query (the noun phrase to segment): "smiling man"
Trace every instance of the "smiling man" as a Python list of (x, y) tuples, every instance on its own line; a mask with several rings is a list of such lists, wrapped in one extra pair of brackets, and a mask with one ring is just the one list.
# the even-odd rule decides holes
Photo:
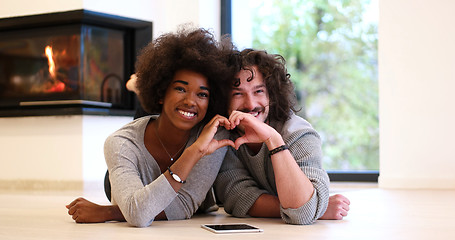
[(229, 109), (230, 121), (237, 126), (231, 135), (237, 149), (230, 148), (223, 163), (215, 183), (215, 190), (217, 197), (222, 203), (226, 212), (238, 217), (281, 217), (286, 223), (295, 224), (312, 224), (318, 219), (341, 219), (346, 216), (349, 209), (349, 200), (341, 195), (331, 196), (329, 205), (329, 179), (327, 173), (322, 167), (322, 158), (321, 141), (318, 134), (307, 121), (295, 115), (296, 110), (294, 106), (295, 100), (294, 88), (286, 69), (285, 60), (279, 55), (268, 54), (264, 51), (246, 49), (236, 56), (234, 61), (238, 66), (239, 72), (234, 80)]

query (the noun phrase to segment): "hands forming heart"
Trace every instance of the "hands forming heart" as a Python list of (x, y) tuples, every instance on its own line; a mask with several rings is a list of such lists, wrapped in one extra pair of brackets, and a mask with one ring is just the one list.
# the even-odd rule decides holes
[[(219, 115), (215, 116), (204, 128), (201, 134), (195, 144), (200, 144), (198, 149), (205, 149), (205, 156), (212, 153), (219, 148), (226, 146), (231, 146), (237, 149), (244, 143), (258, 143), (265, 142), (270, 139), (275, 130), (265, 123), (259, 120), (252, 115), (251, 114), (238, 111), (233, 111), (229, 117), (229, 119)], [(228, 130), (238, 129), (242, 136), (238, 138), (234, 142), (229, 139), (215, 140), (214, 136), (221, 125)]]
[(228, 119), (233, 127), (232, 129), (236, 128), (240, 131), (242, 136), (235, 140), (235, 148), (238, 149), (242, 144), (247, 143), (260, 143), (265, 142), (270, 139), (275, 131), (272, 127), (265, 123), (261, 121), (252, 115), (251, 114), (238, 111), (233, 111)]

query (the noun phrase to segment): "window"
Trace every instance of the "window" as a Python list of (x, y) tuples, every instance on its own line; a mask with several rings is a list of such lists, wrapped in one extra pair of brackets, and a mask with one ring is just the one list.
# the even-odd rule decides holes
[(287, 60), (287, 67), (296, 88), (296, 93), (301, 110), (298, 114), (309, 121), (320, 134), (323, 141), (324, 167), (329, 173), (340, 174), (330, 179), (350, 180), (346, 173), (351, 173), (365, 180), (377, 180), (379, 165), (379, 140), (377, 48), (378, 0), (331, 0), (327, 1), (305, 0), (233, 0), (223, 2), (224, 9), (231, 10), (231, 25), (222, 25), (227, 33), (231, 33), (233, 40), (239, 49), (249, 47), (266, 50), (270, 53), (278, 53)]

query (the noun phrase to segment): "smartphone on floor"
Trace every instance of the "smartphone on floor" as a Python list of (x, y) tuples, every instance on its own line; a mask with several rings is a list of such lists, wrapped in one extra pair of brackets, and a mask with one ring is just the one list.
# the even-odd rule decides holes
[(231, 224), (205, 224), (201, 225), (201, 227), (212, 232), (217, 233), (254, 233), (263, 232), (263, 229), (247, 224), (243, 223), (233, 223)]

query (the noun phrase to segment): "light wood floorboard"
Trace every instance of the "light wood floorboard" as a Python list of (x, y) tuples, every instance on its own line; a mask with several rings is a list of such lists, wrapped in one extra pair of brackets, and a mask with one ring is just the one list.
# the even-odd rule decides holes
[[(99, 224), (75, 224), (67, 213), (65, 205), (77, 197), (82, 196), (101, 204), (109, 204), (101, 191), (85, 193), (71, 192), (22, 192), (16, 191), (0, 192), (0, 240), (45, 239), (73, 240), (90, 239), (167, 239), (281, 239), (304, 239), (308, 240), (329, 239), (455, 239), (455, 190), (388, 190), (378, 188), (374, 185), (339, 184), (332, 188), (332, 193), (342, 193), (351, 200), (351, 209), (348, 216), (344, 220), (338, 221), (329, 220), (321, 221), (309, 226), (299, 226), (283, 224), (279, 219), (255, 219), (251, 218), (241, 219), (228, 216), (221, 210), (215, 213), (204, 215), (198, 215), (189, 220), (173, 221), (159, 221), (146, 228), (134, 228), (125, 223), (112, 222)], [(227, 223), (244, 222), (255, 225), (264, 229), (263, 233), (217, 235), (199, 227), (204, 223)]]

